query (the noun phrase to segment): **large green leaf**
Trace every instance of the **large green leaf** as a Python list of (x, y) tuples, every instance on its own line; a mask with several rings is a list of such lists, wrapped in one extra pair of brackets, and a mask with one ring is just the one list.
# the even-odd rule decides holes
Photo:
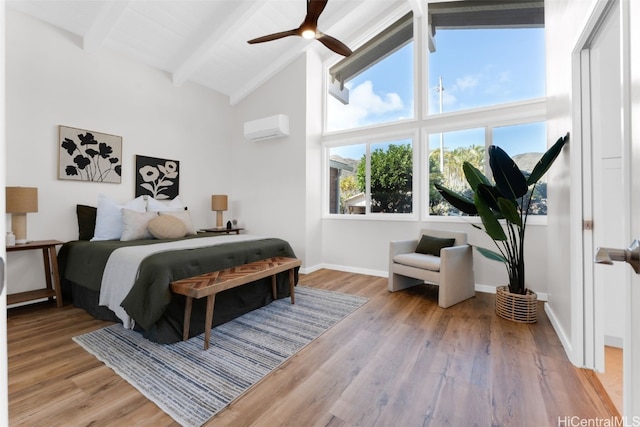
[(559, 138), (554, 144), (542, 157), (536, 165), (533, 170), (527, 181), (528, 185), (531, 185), (537, 183), (541, 177), (545, 174), (554, 162), (560, 153), (565, 144), (569, 141), (569, 132), (563, 137)]
[(518, 226), (518, 227), (522, 227), (522, 219), (516, 207), (513, 202), (504, 198), (500, 197), (497, 201), (500, 211), (506, 220)]
[(502, 227), (499, 222), (497, 217), (478, 193), (474, 193), (474, 201), (483, 224), (485, 228), (485, 232), (494, 240), (499, 241), (507, 240), (507, 237)]
[(474, 201), (463, 195), (455, 192), (435, 182), (434, 186), (447, 201), (452, 205), (461, 211), (469, 215), (477, 215), (478, 213), (477, 209), (474, 203)]
[(502, 196), (499, 191), (496, 187), (489, 185), (483, 184), (479, 184), (476, 191), (483, 200), (483, 201), (487, 203), (490, 208), (497, 212), (500, 212), (500, 209), (498, 205), (498, 198)]
[(528, 185), (526, 179), (516, 164), (504, 150), (497, 146), (491, 145), (488, 150), (489, 154), (489, 162), (493, 175), (496, 186), (502, 195), (508, 199), (516, 199), (525, 195), (528, 190)]
[(479, 184), (484, 184), (489, 186), (492, 184), (489, 180), (480, 170), (470, 163), (465, 161), (463, 164), (463, 169), (465, 177), (473, 191), (477, 191), (476, 190)]
[(507, 262), (505, 258), (500, 254), (494, 251), (485, 248), (479, 247), (475, 247), (482, 255), (489, 259), (505, 263)]

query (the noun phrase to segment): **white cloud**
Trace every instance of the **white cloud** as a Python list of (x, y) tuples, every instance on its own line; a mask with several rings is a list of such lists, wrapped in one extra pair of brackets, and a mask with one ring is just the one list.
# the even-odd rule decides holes
[(480, 75), (466, 75), (461, 78), (457, 78), (453, 88), (454, 91), (464, 91), (475, 88), (478, 84), (480, 80)]
[(376, 94), (373, 89), (373, 83), (370, 81), (366, 81), (352, 89), (347, 83), (350, 92), (348, 105), (344, 105), (329, 95), (329, 106), (330, 110), (329, 119), (329, 129), (346, 129), (377, 122), (374, 117), (390, 113), (404, 110), (404, 104), (398, 93), (388, 93), (383, 96)]
[(373, 90), (373, 83), (370, 81), (366, 81), (361, 84), (351, 91), (350, 98), (350, 104), (357, 108), (359, 107), (364, 109), (367, 111), (367, 115), (378, 115), (394, 111), (402, 110), (404, 107), (403, 103), (399, 95), (395, 93), (389, 93), (385, 95), (384, 99), (378, 95)]

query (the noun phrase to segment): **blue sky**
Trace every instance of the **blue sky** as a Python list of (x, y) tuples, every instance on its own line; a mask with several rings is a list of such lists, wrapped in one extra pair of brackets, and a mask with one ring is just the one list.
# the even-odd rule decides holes
[[(493, 29), (489, 30), (438, 30), (435, 37), (436, 51), (429, 56), (429, 101), (431, 114), (439, 112), (438, 78), (443, 77), (443, 111), (447, 112), (544, 96), (545, 90), (544, 29)], [(413, 116), (413, 42), (346, 83), (350, 90), (350, 104), (344, 107), (330, 97), (330, 108), (328, 116), (335, 129), (355, 127)], [(512, 140), (524, 151), (540, 151), (540, 138), (545, 138), (543, 125), (534, 125), (496, 132), (502, 140), (507, 153)], [(467, 137), (462, 132), (449, 138), (452, 146), (461, 145)]]

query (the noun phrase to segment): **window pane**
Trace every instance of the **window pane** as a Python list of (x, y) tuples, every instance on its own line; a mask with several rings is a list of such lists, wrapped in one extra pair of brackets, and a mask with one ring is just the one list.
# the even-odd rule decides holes
[[(521, 170), (530, 173), (542, 156), (546, 150), (546, 127), (544, 122), (534, 123), (493, 128), (493, 144), (498, 146), (507, 152)], [(530, 206), (530, 214), (537, 215), (547, 215), (547, 181), (545, 175), (541, 179), (537, 185)]]
[(389, 142), (371, 144), (371, 212), (380, 213), (412, 213), (413, 171), (413, 152), (411, 140), (400, 140)]
[(360, 144), (351, 146), (335, 147), (329, 148), (329, 213), (334, 214), (365, 214), (365, 183), (364, 178), (360, 183), (357, 174), (360, 163), (366, 164), (365, 159), (366, 148), (365, 144)]
[[(327, 132), (354, 128), (400, 120), (414, 117), (413, 74), (413, 34), (412, 15), (408, 14), (381, 34), (387, 33), (388, 37), (380, 42), (378, 46), (365, 45), (331, 69), (328, 77), (330, 90), (326, 98)], [(331, 94), (340, 90), (342, 72), (347, 74), (342, 83), (347, 91), (339, 96), (342, 100)]]
[(433, 184), (438, 183), (448, 188), (471, 197), (471, 191), (465, 178), (462, 164), (467, 161), (481, 170), (484, 170), (485, 158), (485, 129), (481, 128), (429, 135), (429, 215), (461, 215), (462, 213), (450, 205), (439, 193)]
[[(478, 29), (438, 29), (434, 35), (435, 51), (429, 54), (429, 114), (456, 111), (540, 97), (545, 96), (545, 67), (544, 28), (500, 28)], [(444, 90), (440, 92), (439, 78), (441, 78)]]

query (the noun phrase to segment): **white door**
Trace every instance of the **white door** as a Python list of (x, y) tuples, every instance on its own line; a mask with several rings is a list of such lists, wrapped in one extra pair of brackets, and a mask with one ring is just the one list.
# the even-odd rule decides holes
[[(625, 249), (636, 239), (640, 238), (640, 29), (637, 24), (640, 20), (640, 2), (625, 0), (609, 2), (599, 2), (607, 5), (581, 56), (581, 67), (583, 71), (583, 107), (582, 111), (584, 140), (592, 147), (586, 155), (583, 170), (591, 180), (585, 187), (585, 218), (593, 214), (593, 232), (585, 231), (585, 365), (602, 370), (605, 331), (621, 331), (623, 347), (623, 414), (630, 426), (640, 422), (640, 277), (625, 261), (608, 266), (589, 266), (588, 245)], [(613, 321), (617, 326), (612, 328), (607, 322)]]
[[(631, 229), (630, 236), (636, 239), (640, 239), (640, 25), (640, 2), (634, 1), (624, 1), (622, 10), (623, 22), (623, 52), (629, 55), (626, 65), (623, 69), (628, 73), (626, 77), (629, 90), (625, 92), (630, 111), (628, 117), (628, 129), (630, 145), (630, 155), (628, 160), (629, 170), (628, 178), (631, 184), (630, 211), (631, 220), (630, 225)], [(627, 293), (628, 309), (626, 315), (626, 325), (624, 357), (624, 414), (629, 422), (640, 423), (640, 275), (632, 273), (630, 286)]]
[[(626, 215), (629, 187), (623, 178), (622, 102), (620, 38), (620, 8), (617, 1), (606, 14), (596, 33), (582, 55), (583, 66), (588, 68), (588, 83), (585, 87), (589, 92), (585, 124), (585, 133), (590, 133), (591, 149), (591, 184), (593, 196), (585, 211), (591, 210), (593, 219), (592, 246), (623, 248), (627, 246), (630, 217)], [(605, 265), (588, 262), (585, 267), (593, 276), (593, 308), (595, 313), (593, 333), (593, 355), (588, 355), (587, 360), (592, 358), (594, 368), (604, 372), (604, 344), (622, 347), (625, 328), (625, 293), (629, 283), (628, 266), (621, 264)], [(594, 253), (592, 249), (586, 252), (589, 257)]]

